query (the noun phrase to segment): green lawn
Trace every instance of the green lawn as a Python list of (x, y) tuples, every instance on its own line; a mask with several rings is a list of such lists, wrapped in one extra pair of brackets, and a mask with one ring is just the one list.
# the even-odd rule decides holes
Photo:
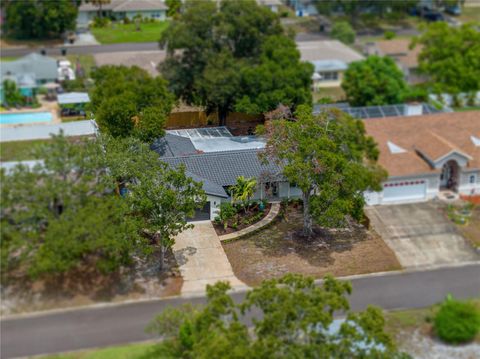
[(91, 73), (91, 69), (96, 66), (96, 63), (93, 55), (90, 54), (86, 55), (67, 55), (66, 57), (72, 64), (74, 68), (77, 62), (79, 62), (80, 66), (84, 68), (86, 77), (89, 78)]
[(462, 9), (462, 13), (458, 18), (460, 21), (465, 22), (480, 22), (480, 7), (463, 7)]
[(91, 31), (95, 37), (100, 43), (105, 44), (136, 42), (153, 42), (158, 41), (162, 32), (168, 27), (169, 23), (168, 21), (159, 21), (161, 22), (145, 23), (140, 24), (140, 31), (136, 31), (136, 24), (120, 24), (116, 23), (104, 28), (92, 28)]
[(43, 357), (45, 359), (148, 359), (161, 358), (161, 352), (159, 352), (159, 344), (150, 342), (146, 343), (139, 343), (93, 350), (84, 351)]
[(473, 107), (468, 107), (458, 108), (454, 108), (455, 111), (458, 112), (473, 111), (480, 110), (480, 106), (475, 106)]
[(15, 161), (28, 160), (33, 159), (32, 152), (33, 150), (41, 145), (46, 144), (50, 142), (50, 140), (31, 140), (27, 141), (2, 142), (0, 142), (0, 161)]
[(18, 59), (18, 57), (1, 57), (0, 60), (1, 61), (7, 62), (14, 61)]

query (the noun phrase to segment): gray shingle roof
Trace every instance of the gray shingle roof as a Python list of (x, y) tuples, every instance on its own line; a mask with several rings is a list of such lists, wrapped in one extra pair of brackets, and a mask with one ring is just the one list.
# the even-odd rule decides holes
[(197, 152), (192, 142), (189, 138), (179, 136), (168, 133), (163, 137), (158, 139), (152, 144), (151, 149), (158, 153), (162, 157), (171, 157), (187, 155), (193, 154), (197, 153)]
[(57, 68), (57, 60), (49, 57), (40, 55), (35, 53), (32, 53), (17, 60), (9, 62), (1, 62), (0, 68), (2, 77), (10, 74), (17, 75), (26, 73), (35, 75), (36, 80), (54, 80), (58, 77)]
[[(135, 11), (142, 11), (167, 10), (167, 7), (162, 0), (111, 0), (110, 2), (102, 5), (102, 10), (110, 10), (114, 12)], [(90, 2), (83, 1), (79, 8), (79, 12), (98, 11), (100, 7), (95, 5)]]
[(161, 160), (175, 167), (183, 163), (186, 167), (187, 171), (221, 186), (227, 186), (234, 185), (239, 176), (243, 176), (247, 178), (255, 178), (260, 182), (267, 182), (272, 179), (277, 180), (282, 180), (281, 168), (274, 163), (270, 163), (266, 165), (262, 164), (258, 156), (259, 150), (242, 150), (240, 151), (232, 151), (216, 152), (174, 157), (165, 157)]
[(209, 180), (196, 175), (195, 174), (188, 171), (186, 171), (187, 176), (188, 176), (197, 182), (201, 182), (202, 183), (202, 187), (206, 194), (212, 195), (224, 198), (228, 198), (229, 197), (224, 188), (221, 186)]

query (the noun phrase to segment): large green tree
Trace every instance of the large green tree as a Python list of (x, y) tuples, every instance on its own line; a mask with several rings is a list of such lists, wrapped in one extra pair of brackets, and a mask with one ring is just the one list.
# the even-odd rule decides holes
[(353, 106), (364, 106), (394, 104), (401, 103), (405, 97), (409, 92), (408, 86), (405, 81), (402, 71), (398, 68), (393, 60), (388, 57), (371, 56), (364, 60), (351, 63), (345, 72), (341, 85), (346, 94), (347, 101)]
[[(331, 277), (325, 277), (323, 285), (317, 286), (311, 278), (290, 274), (280, 279), (265, 280), (259, 287), (249, 290), (243, 302), (236, 304), (227, 292), (230, 288), (228, 283), (220, 282), (212, 286), (207, 286), (207, 304), (201, 308), (187, 305), (179, 309), (169, 308), (157, 317), (149, 327), (149, 331), (160, 335), (164, 338), (156, 353), (159, 358), (230, 358), (234, 359), (253, 358), (263, 359), (272, 358), (376, 358), (381, 359), (408, 358), (408, 355), (398, 352), (391, 337), (384, 330), (385, 321), (380, 309), (371, 307), (360, 313), (350, 312), (346, 295), (351, 293), (351, 285), (347, 282), (340, 282)], [(340, 323), (334, 323), (334, 313), (346, 314), (345, 320)], [(254, 314), (252, 327), (248, 327), (248, 316)]]
[(122, 141), (110, 141), (106, 155), (109, 166), (109, 173), (121, 187), (127, 188), (128, 194), (126, 199), (132, 209), (143, 221), (143, 231), (158, 248), (160, 255), (159, 267), (162, 269), (165, 251), (171, 248), (174, 244), (175, 236), (184, 230), (193, 226), (187, 222), (188, 217), (193, 217), (195, 209), (202, 207), (206, 199), (201, 183), (196, 182), (186, 175), (184, 167), (172, 168), (158, 159), (158, 154), (150, 150), (148, 146), (130, 138)]
[(419, 56), (419, 69), (428, 76), (432, 84), (436, 89), (450, 93), (467, 92), (480, 91), (480, 33), (474, 24), (465, 24), (458, 28), (451, 27), (446, 22), (438, 22), (430, 25), (422, 35), (416, 40), (415, 44), (422, 44), (423, 48)]
[[(252, 0), (244, 1), (221, 1), (218, 7), (215, 1), (186, 1), (183, 12), (162, 35), (160, 44), (167, 47), (167, 58), (161, 65), (161, 71), (173, 92), (185, 102), (202, 106), (209, 112), (218, 112), (222, 123), (229, 111), (238, 110), (252, 112), (273, 110), (282, 102), (293, 107), (300, 103), (310, 102), (310, 78), (313, 71), (308, 65), (302, 64), (294, 43), (286, 37), (277, 15)], [(259, 95), (267, 101), (257, 100)], [(282, 68), (274, 62), (282, 63)]]
[(123, 137), (134, 136), (144, 141), (149, 142), (164, 135), (164, 126), (174, 102), (174, 96), (168, 91), (166, 81), (160, 77), (152, 77), (144, 70), (137, 67), (115, 66), (103, 66), (95, 70), (92, 76), (95, 81), (95, 85), (90, 94), (91, 100), (90, 107), (101, 130), (115, 137)]
[(273, 161), (283, 167), (283, 173), (290, 183), (294, 183), (302, 190), (303, 206), (303, 234), (309, 238), (313, 233), (313, 221), (325, 227), (335, 227), (344, 225), (349, 215), (355, 219), (361, 219), (364, 202), (363, 192), (367, 190), (379, 190), (381, 181), (385, 176), (385, 172), (376, 163), (378, 151), (372, 138), (367, 136), (362, 122), (336, 110), (325, 111), (318, 115), (312, 115), (311, 107), (303, 106), (296, 113), (296, 121), (280, 120), (269, 121), (260, 132), (266, 136), (267, 142), (265, 152), (261, 154), (265, 161)]
[(103, 272), (113, 271), (130, 264), (134, 255), (141, 257), (147, 255), (158, 248), (162, 254), (173, 244), (175, 235), (189, 226), (185, 220), (197, 207), (203, 205), (204, 195), (200, 185), (186, 175), (184, 170), (167, 167), (147, 145), (134, 138), (124, 139), (101, 138), (72, 143), (61, 135), (53, 137), (52, 143), (39, 148), (34, 155), (43, 161), (33, 168), (20, 166), (7, 173), (1, 172), (2, 189), (1, 194), (2, 209), (0, 213), (2, 236), (1, 247), (2, 273), (8, 275), (18, 269), (26, 270), (32, 276), (62, 275), (70, 270), (87, 266)]
[(6, 2), (5, 7), (6, 12), (4, 30), (10, 36), (21, 39), (35, 39), (58, 38), (66, 31), (75, 30), (78, 9), (76, 1), (68, 0), (58, 0), (54, 1), (48, 0), (23, 0), (19, 1), (10, 1)]

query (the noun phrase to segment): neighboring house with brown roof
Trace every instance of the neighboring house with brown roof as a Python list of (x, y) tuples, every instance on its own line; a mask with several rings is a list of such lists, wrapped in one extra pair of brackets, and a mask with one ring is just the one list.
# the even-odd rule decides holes
[(365, 49), (367, 55), (387, 56), (393, 59), (404, 74), (407, 81), (411, 84), (424, 82), (426, 78), (418, 72), (418, 56), (422, 50), (422, 46), (418, 44), (415, 48), (410, 48), (411, 40), (407, 39), (393, 39), (391, 40), (385, 40), (367, 43)]
[[(109, 3), (103, 4), (101, 8), (102, 16), (121, 20), (127, 18), (131, 20), (137, 16), (158, 20), (165, 20), (168, 7), (165, 5), (164, 0), (111, 0)], [(87, 0), (83, 0), (79, 8), (77, 19), (77, 27), (79, 28), (88, 26), (90, 22), (94, 20), (98, 15), (100, 8)]]
[(367, 133), (377, 141), (380, 152), (379, 163), (389, 172), (389, 178), (383, 185), (383, 191), (378, 193), (367, 193), (367, 200), (369, 204), (386, 204), (398, 202), (412, 202), (426, 200), (436, 197), (441, 190), (449, 190), (466, 195), (480, 194), (480, 111), (471, 111), (467, 112), (455, 112), (403, 117), (368, 119), (364, 121)]

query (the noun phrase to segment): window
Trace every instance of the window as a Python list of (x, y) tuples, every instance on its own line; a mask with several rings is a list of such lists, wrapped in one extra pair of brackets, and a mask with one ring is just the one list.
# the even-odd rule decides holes
[(476, 181), (476, 176), (474, 175), (470, 175), (469, 179), (469, 183), (472, 184), (474, 184)]
[(319, 75), (322, 77), (320, 81), (329, 81), (338, 80), (338, 72), (319, 72)]

